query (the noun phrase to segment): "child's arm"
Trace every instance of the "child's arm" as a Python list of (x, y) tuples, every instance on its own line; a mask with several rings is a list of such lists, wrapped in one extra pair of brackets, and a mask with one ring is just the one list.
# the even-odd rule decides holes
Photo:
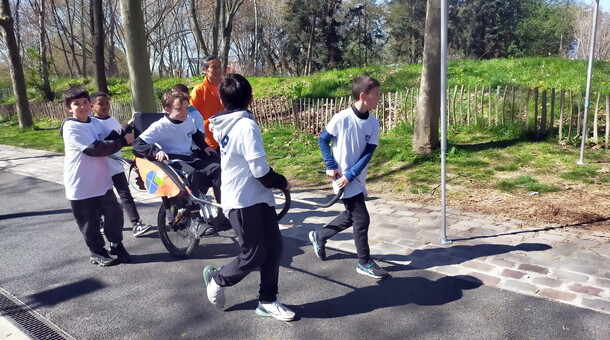
[(129, 144), (128, 140), (124, 137), (120, 137), (108, 140), (97, 140), (84, 149), (83, 153), (89, 156), (96, 157), (104, 157), (112, 155), (120, 150), (125, 146)]
[(367, 143), (365, 149), (359, 159), (357, 163), (352, 166), (349, 170), (345, 172), (345, 176), (350, 183), (354, 178), (358, 176), (370, 161), (375, 150), (377, 145)]
[(202, 131), (197, 129), (197, 132), (193, 135), (192, 139), (195, 144), (196, 145), (208, 155), (210, 155), (210, 153), (216, 153), (216, 150), (215, 150), (208, 145), (205, 141), (205, 135)]
[(139, 136), (132, 144), (133, 150), (135, 155), (140, 157), (144, 157), (148, 159), (161, 161), (168, 158), (164, 151), (156, 144), (150, 144), (141, 139)]
[(249, 160), (248, 163), (249, 168), (254, 177), (260, 181), (266, 188), (275, 189), (283, 189), (290, 190), (290, 185), (286, 178), (282, 175), (274, 171), (268, 164), (265, 157), (261, 157), (251, 160)]
[(321, 134), (318, 141), (322, 156), (326, 164), (326, 174), (332, 178), (341, 177), (342, 175), (338, 165), (333, 155), (331, 150), (330, 143), (335, 136), (331, 134), (325, 129)]

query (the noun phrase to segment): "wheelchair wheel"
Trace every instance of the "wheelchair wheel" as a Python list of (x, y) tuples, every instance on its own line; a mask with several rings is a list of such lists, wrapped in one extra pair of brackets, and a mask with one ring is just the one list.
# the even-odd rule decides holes
[[(189, 231), (191, 220), (188, 213), (185, 213), (173, 227), (167, 219), (165, 206), (163, 203), (160, 207), (158, 214), (158, 228), (160, 237), (163, 244), (172, 255), (183, 258), (188, 258), (199, 243), (199, 239), (195, 237), (193, 233)], [(173, 215), (176, 217), (182, 207), (176, 204), (173, 204), (169, 206)]]

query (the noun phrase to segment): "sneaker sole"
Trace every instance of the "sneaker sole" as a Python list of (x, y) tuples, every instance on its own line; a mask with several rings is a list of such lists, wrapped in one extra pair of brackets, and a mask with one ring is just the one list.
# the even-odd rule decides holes
[(108, 267), (116, 265), (120, 263), (120, 262), (115, 259), (112, 259), (114, 260), (107, 263), (103, 263), (99, 262), (98, 261), (94, 259), (90, 259), (91, 264), (98, 265), (102, 267)]
[(149, 227), (133, 233), (134, 237), (138, 237), (144, 234), (153, 228), (151, 227)]
[(285, 322), (294, 320), (294, 317), (290, 318), (282, 318), (278, 316), (275, 316), (269, 313), (265, 310), (260, 308), (261, 307), (257, 307), (255, 310), (255, 314), (260, 316), (263, 317), (271, 317), (281, 321), (285, 321)]
[(387, 274), (382, 276), (378, 275), (375, 275), (371, 273), (361, 269), (358, 266), (356, 269), (357, 273), (373, 278), (378, 279), (382, 279), (388, 276), (387, 275)]
[(316, 248), (316, 243), (314, 237), (314, 233), (313, 231), (309, 233), (309, 240), (311, 241), (312, 245), (314, 248), (314, 252), (315, 254), (320, 260), (325, 261), (326, 258), (324, 256), (324, 258), (319, 255)]

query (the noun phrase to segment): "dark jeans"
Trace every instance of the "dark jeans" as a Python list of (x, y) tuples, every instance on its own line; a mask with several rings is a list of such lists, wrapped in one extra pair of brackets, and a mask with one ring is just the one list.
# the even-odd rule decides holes
[(324, 242), (343, 230), (353, 226), (353, 236), (357, 252), (359, 263), (364, 265), (370, 261), (370, 251), (368, 243), (368, 231), (370, 223), (370, 217), (365, 204), (364, 194), (362, 193), (346, 199), (341, 199), (346, 210), (341, 213), (321, 230), (317, 232), (318, 238), (320, 242)]
[(100, 252), (105, 245), (105, 241), (100, 231), (100, 213), (104, 218), (104, 232), (109, 242), (116, 243), (122, 242), (123, 212), (112, 190), (109, 190), (102, 196), (95, 197), (81, 200), (71, 200), (70, 202), (73, 214), (80, 230), (90, 251), (95, 252)]
[(121, 203), (122, 208), (126, 211), (128, 217), (133, 226), (140, 218), (133, 198), (130, 191), (128, 181), (124, 173), (122, 172), (117, 174), (112, 177), (113, 184), (119, 196)]
[(221, 182), (220, 175), (220, 164), (218, 159), (212, 155), (189, 163), (181, 160), (174, 160), (169, 164), (176, 169), (183, 171), (186, 175), (189, 182), (189, 187), (198, 198), (200, 193), (205, 193), (209, 187), (213, 188), (215, 198), (219, 204), (221, 201), (220, 186)]
[(221, 286), (234, 286), (254, 270), (260, 269), (260, 280), (259, 301), (272, 302), (277, 299), (278, 287), (279, 266), (283, 249), (282, 238), (279, 228), (275, 208), (263, 203), (244, 208), (231, 210), (228, 215), (231, 224), (238, 237), (241, 253), (213, 275), (214, 280)]

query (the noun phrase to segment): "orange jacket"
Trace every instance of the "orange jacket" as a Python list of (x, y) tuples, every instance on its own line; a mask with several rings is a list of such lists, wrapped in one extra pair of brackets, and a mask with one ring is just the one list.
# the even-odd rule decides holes
[(215, 149), (220, 145), (214, 140), (213, 135), (209, 128), (209, 118), (216, 114), (217, 112), (225, 110), (220, 101), (218, 90), (218, 86), (213, 86), (205, 77), (203, 82), (194, 87), (190, 95), (190, 104), (196, 108), (201, 114), (204, 120), (205, 139), (207, 144), (211, 147)]

